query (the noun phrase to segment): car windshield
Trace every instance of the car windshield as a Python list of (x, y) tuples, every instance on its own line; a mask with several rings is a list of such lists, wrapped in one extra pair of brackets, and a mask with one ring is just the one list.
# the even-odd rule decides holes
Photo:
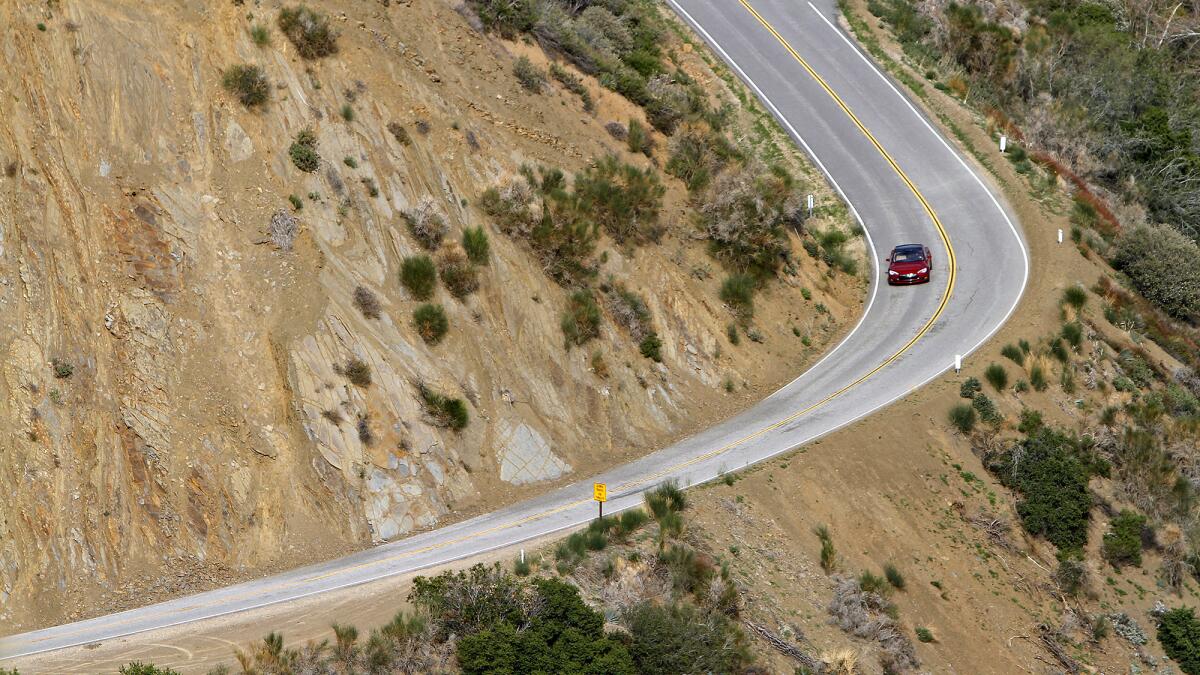
[(924, 252), (920, 249), (896, 249), (893, 258), (893, 262), (911, 262), (924, 260)]

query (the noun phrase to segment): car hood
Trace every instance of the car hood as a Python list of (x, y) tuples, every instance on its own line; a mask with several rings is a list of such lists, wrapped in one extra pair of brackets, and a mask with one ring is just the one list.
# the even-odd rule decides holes
[(923, 260), (922, 261), (902, 262), (894, 262), (889, 265), (889, 269), (898, 272), (903, 273), (916, 272), (927, 266), (927, 261)]

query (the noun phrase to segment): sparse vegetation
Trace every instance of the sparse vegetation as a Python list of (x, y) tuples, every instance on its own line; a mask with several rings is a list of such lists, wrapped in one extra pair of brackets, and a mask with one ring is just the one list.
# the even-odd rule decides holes
[(1087, 300), (1087, 295), (1085, 290), (1081, 287), (1072, 285), (1063, 291), (1062, 302), (1074, 308), (1077, 312), (1083, 308)]
[(594, 101), (590, 92), (584, 84), (582, 80), (565, 68), (553, 62), (550, 66), (550, 75), (556, 80), (568, 91), (579, 97), (585, 111), (590, 113), (594, 112)]
[(433, 345), (439, 344), (448, 331), (449, 322), (442, 305), (426, 303), (416, 308), (413, 313), (413, 324), (418, 334), (426, 344)]
[(627, 147), (628, 151), (635, 154), (642, 154), (647, 156), (651, 156), (654, 148), (654, 143), (649, 131), (636, 119), (630, 119), (627, 127), (622, 128), (622, 135)]
[(975, 427), (977, 416), (974, 408), (968, 404), (958, 404), (951, 408), (949, 415), (949, 419), (952, 425), (961, 433), (966, 434), (971, 432)]
[(1110, 530), (1103, 536), (1102, 551), (1105, 559), (1115, 567), (1119, 568), (1125, 565), (1141, 566), (1142, 560), (1142, 532), (1146, 525), (1146, 517), (1133, 511), (1123, 510), (1110, 522)]
[(265, 74), (259, 66), (247, 64), (239, 64), (228, 67), (222, 74), (222, 83), (225, 89), (236, 96), (241, 103), (249, 109), (261, 105), (269, 99), (269, 84)]
[(405, 289), (417, 300), (427, 300), (431, 298), (436, 287), (437, 272), (433, 261), (428, 255), (419, 255), (406, 257), (402, 262), (400, 272), (400, 280)]
[(1008, 382), (1008, 373), (1001, 364), (991, 363), (985, 370), (984, 374), (985, 378), (988, 382), (996, 391), (1001, 392), (1007, 388)]
[(444, 217), (435, 204), (433, 198), (426, 196), (420, 200), (416, 206), (403, 212), (402, 215), (408, 226), (409, 231), (422, 247), (433, 252), (440, 246), (448, 228)]
[(589, 215), (618, 243), (641, 243), (658, 239), (657, 226), (661, 199), (665, 191), (653, 169), (643, 170), (621, 162), (613, 155), (608, 155), (574, 177), (574, 198), (580, 211)]
[(719, 297), (728, 306), (741, 321), (748, 321), (754, 314), (754, 295), (757, 284), (754, 278), (745, 274), (733, 274), (725, 279), (720, 290)]
[(469, 260), (476, 265), (486, 265), (488, 261), (490, 248), (488, 237), (482, 226), (477, 227), (468, 227), (464, 228), (462, 238), (462, 246)]
[(317, 59), (334, 54), (338, 51), (337, 41), (338, 33), (330, 26), (326, 17), (304, 5), (293, 7), (286, 7), (280, 10), (278, 18), (278, 25), (281, 31), (289, 40), (303, 59)]
[(341, 369), (340, 373), (349, 381), (356, 386), (364, 388), (369, 387), (372, 383), (371, 367), (364, 361), (356, 357), (351, 357)]
[(397, 122), (388, 122), (387, 129), (393, 136), (397, 142), (404, 146), (409, 146), (412, 142), (411, 138), (406, 128)]
[(55, 358), (51, 360), (52, 368), (56, 379), (68, 379), (74, 374), (74, 365), (64, 359)]
[(267, 27), (260, 24), (256, 24), (250, 27), (248, 32), (255, 45), (259, 47), (265, 47), (270, 45), (271, 41), (270, 31)]

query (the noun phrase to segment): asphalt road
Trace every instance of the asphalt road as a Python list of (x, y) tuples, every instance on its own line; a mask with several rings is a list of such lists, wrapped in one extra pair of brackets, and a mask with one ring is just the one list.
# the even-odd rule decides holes
[[(670, 477), (690, 486), (796, 448), (891, 403), (952, 367), (955, 354), (968, 355), (1009, 317), (1024, 289), (1029, 265), (1025, 247), (1011, 212), (896, 88), (867, 61), (836, 25), (833, 1), (777, 0), (668, 0), (753, 89), (822, 168), (864, 224), (875, 263), (869, 304), (860, 323), (831, 353), (804, 374), (744, 413), (637, 461), (508, 508), (319, 565), (116, 614), (0, 639), (0, 660), (120, 637), (292, 600), (449, 562), (585, 523), (595, 515), (591, 482), (608, 483), (607, 513), (640, 504), (640, 492)], [(880, 261), (895, 243), (926, 242), (934, 256), (933, 281), (929, 285), (892, 288), (884, 283)]]

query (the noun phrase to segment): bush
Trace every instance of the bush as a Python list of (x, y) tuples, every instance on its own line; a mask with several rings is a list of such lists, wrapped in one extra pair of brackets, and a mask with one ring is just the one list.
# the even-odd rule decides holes
[(469, 261), (466, 254), (457, 248), (450, 248), (441, 254), (438, 261), (440, 278), (447, 290), (455, 297), (462, 299), (479, 289), (478, 271)]
[(1023, 408), (1019, 417), (1018, 431), (1026, 435), (1032, 435), (1044, 427), (1043, 417), (1041, 412), (1030, 408)]
[(656, 362), (662, 362), (661, 352), (662, 340), (654, 333), (652, 332), (644, 337), (639, 344), (639, 351), (644, 357), (649, 358)]
[(1008, 374), (1002, 365), (993, 363), (986, 368), (984, 374), (985, 378), (996, 391), (1001, 392), (1008, 386)]
[(731, 308), (737, 317), (744, 321), (749, 320), (753, 315), (754, 310), (753, 301), (754, 294), (757, 284), (754, 278), (745, 274), (735, 274), (726, 278), (721, 287), (719, 294), (720, 299)]
[(979, 414), (980, 419), (986, 423), (998, 426), (1003, 420), (1003, 417), (993, 401), (983, 393), (979, 393), (972, 399), (972, 406)]
[(1200, 246), (1176, 230), (1163, 226), (1140, 226), (1126, 232), (1117, 242), (1113, 265), (1127, 275), (1141, 294), (1176, 318), (1190, 318), (1200, 314)]
[(244, 106), (251, 108), (265, 103), (269, 97), (269, 83), (263, 71), (258, 65), (241, 64), (232, 66), (225, 70), (222, 76), (222, 83), (225, 89), (236, 96)]
[(57, 358), (51, 359), (51, 365), (56, 379), (68, 379), (74, 374), (74, 366), (70, 362)]
[(575, 175), (574, 194), (579, 211), (590, 215), (618, 243), (630, 242), (639, 243), (658, 238), (656, 228), (664, 189), (653, 169), (642, 170), (621, 162), (613, 155), (608, 155), (592, 166)]
[(899, 590), (904, 590), (906, 583), (904, 577), (895, 565), (891, 563), (886, 563), (883, 568), (884, 574), (889, 584), (893, 587)]
[(708, 186), (713, 175), (719, 172), (730, 160), (739, 156), (727, 139), (715, 132), (703, 133), (696, 129), (679, 133), (672, 137), (670, 147), (670, 155), (665, 168), (667, 173), (681, 179), (691, 193), (698, 193)]
[(1025, 353), (1016, 346), (1009, 344), (1003, 347), (1001, 351), (1002, 356), (1008, 358), (1017, 364), (1023, 366), (1025, 361)]
[(371, 319), (376, 319), (380, 318), (381, 312), (381, 305), (376, 295), (365, 287), (359, 286), (355, 288), (353, 299), (354, 304), (365, 317)]
[(982, 384), (978, 379), (972, 376), (967, 378), (960, 386), (960, 397), (969, 399), (974, 397), (976, 393), (980, 392), (982, 389)]
[(437, 275), (434, 263), (430, 257), (423, 255), (405, 257), (401, 264), (400, 277), (401, 283), (416, 300), (427, 300), (431, 298), (436, 287)]
[(303, 59), (315, 59), (331, 55), (337, 52), (337, 32), (330, 27), (327, 18), (303, 5), (296, 7), (285, 8), (280, 11), (278, 19), (279, 28), (295, 47)]
[(949, 415), (949, 419), (952, 425), (961, 433), (970, 433), (975, 427), (977, 416), (974, 408), (968, 404), (958, 404), (951, 408)]
[(371, 368), (367, 363), (357, 358), (350, 358), (341, 370), (341, 374), (347, 378), (354, 385), (365, 388), (372, 384)]
[(556, 80), (562, 84), (564, 88), (579, 97), (586, 112), (594, 112), (594, 102), (591, 94), (581, 79), (566, 69), (560, 66), (556, 63), (552, 63), (550, 67), (550, 75)]
[(406, 222), (410, 232), (422, 247), (433, 252), (439, 247), (448, 229), (444, 218), (437, 208), (432, 198), (426, 196), (414, 207), (403, 212), (402, 216)]
[(519, 84), (527, 91), (534, 94), (540, 94), (546, 83), (546, 76), (545, 72), (538, 68), (525, 56), (521, 56), (514, 62), (513, 69), (513, 73)]
[(464, 429), (469, 424), (469, 413), (466, 403), (461, 399), (448, 397), (430, 389), (423, 384), (418, 384), (418, 391), (426, 412), (441, 426), (450, 428), (456, 431)]
[(389, 122), (386, 128), (392, 134), (396, 141), (405, 146), (411, 145), (411, 138), (406, 128), (397, 122), (393, 121), (394, 122)]
[(1136, 566), (1140, 566), (1142, 562), (1142, 532), (1146, 524), (1146, 516), (1129, 510), (1123, 510), (1110, 522), (1110, 530), (1103, 536), (1103, 555), (1108, 562), (1117, 568), (1130, 564)]
[(1086, 304), (1087, 298), (1086, 291), (1081, 287), (1073, 285), (1064, 290), (1062, 297), (1062, 302), (1072, 306), (1077, 311), (1081, 309)]
[(1020, 492), (1021, 498), (1017, 505), (1017, 511), (1026, 530), (1032, 534), (1042, 536), (1058, 547), (1061, 553), (1080, 551), (1086, 543), (1091, 498), (1087, 488), (1090, 471), (1080, 460), (1076, 442), (1062, 434), (1048, 428), (1042, 428), (1036, 434), (1025, 439), (1020, 445), (1020, 461), (1014, 461), (1011, 452), (1001, 460), (998, 473), (1003, 482)]
[(304, 129), (297, 136), (289, 148), (289, 155), (294, 165), (302, 171), (309, 173), (315, 172), (319, 168), (320, 156), (316, 148), (316, 138), (311, 129)]
[(1064, 364), (1069, 361), (1069, 354), (1062, 339), (1057, 337), (1050, 341), (1049, 348), (1049, 352), (1055, 359)]
[(256, 24), (251, 27), (248, 32), (255, 45), (259, 47), (265, 47), (271, 44), (271, 38), (269, 30), (266, 26)]
[(1061, 337), (1076, 350), (1081, 346), (1083, 339), (1083, 332), (1082, 325), (1078, 322), (1071, 322), (1063, 325), (1061, 329)]
[(889, 592), (890, 588), (886, 579), (869, 571), (863, 571), (858, 578), (858, 582), (861, 589), (866, 592), (883, 596)]
[(822, 568), (826, 573), (830, 573), (836, 568), (837, 562), (836, 552), (829, 529), (824, 525), (820, 525), (814, 528), (814, 532), (818, 537), (821, 544), (820, 555), (820, 563)]
[(601, 313), (590, 291), (580, 290), (572, 294), (568, 301), (568, 306), (562, 317), (560, 324), (568, 349), (572, 346), (581, 345), (599, 336), (599, 331), (601, 320)]
[(475, 265), (483, 265), (487, 264), (489, 257), (490, 246), (488, 237), (482, 226), (473, 228), (470, 227), (464, 228), (462, 239), (462, 246), (467, 255), (468, 259)]
[[(149, 663), (143, 663), (136, 661), (120, 667), (118, 674), (121, 675), (179, 675), (178, 671), (169, 668), (159, 667)], [(11, 671), (0, 670), (0, 675), (10, 672)], [(13, 670), (11, 675), (16, 675), (17, 671)]]
[(664, 605), (644, 601), (626, 612), (623, 619), (632, 636), (630, 651), (637, 672), (646, 675), (672, 675), (676, 673), (740, 673), (752, 661), (747, 639), (734, 622), (721, 612), (705, 612), (689, 604), (675, 603)]
[(932, 633), (928, 628), (922, 627), (915, 627), (915, 633), (919, 641), (923, 643), (931, 643), (935, 641), (935, 639)]
[(1055, 581), (1063, 592), (1071, 596), (1077, 596), (1086, 584), (1087, 574), (1086, 564), (1075, 551), (1067, 555), (1059, 555), (1059, 565), (1054, 574)]
[(787, 228), (798, 229), (803, 219), (799, 196), (792, 177), (780, 167), (768, 168), (749, 160), (742, 170), (721, 172), (708, 189), (699, 205), (701, 231), (710, 243), (711, 253), (731, 270), (763, 279), (773, 277), (789, 253)]
[(1197, 619), (1192, 608), (1181, 607), (1164, 613), (1158, 624), (1157, 637), (1167, 656), (1176, 662), (1181, 670), (1188, 675), (1200, 675), (1200, 623)]
[(413, 311), (413, 321), (415, 329), (426, 344), (433, 345), (439, 344), (448, 331), (449, 324), (445, 312), (441, 305), (433, 304), (423, 304)]

